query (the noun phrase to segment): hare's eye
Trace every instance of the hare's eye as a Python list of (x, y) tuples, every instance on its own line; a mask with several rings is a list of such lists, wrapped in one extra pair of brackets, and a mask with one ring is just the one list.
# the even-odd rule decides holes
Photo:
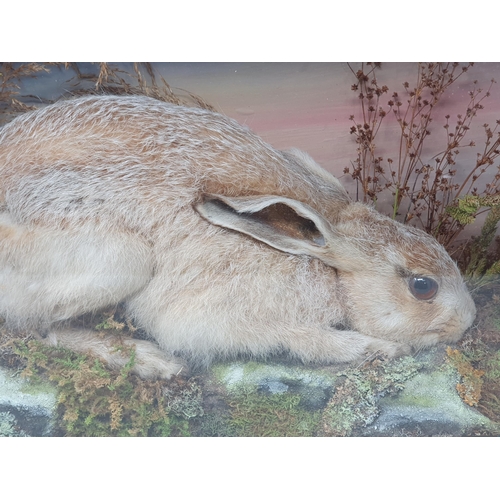
[(421, 276), (418, 276), (410, 278), (409, 283), (409, 287), (412, 294), (419, 300), (428, 300), (433, 298), (436, 294), (438, 290), (438, 285), (436, 281), (430, 278)]

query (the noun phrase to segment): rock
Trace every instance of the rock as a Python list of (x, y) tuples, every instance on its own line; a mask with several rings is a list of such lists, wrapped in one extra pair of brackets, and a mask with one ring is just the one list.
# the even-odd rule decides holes
[[(210, 376), (215, 384), (221, 387), (218, 394), (219, 403), (212, 404), (211, 415), (218, 415), (218, 435), (277, 435), (368, 436), (456, 436), (471, 435), (475, 431), (497, 433), (500, 427), (461, 399), (457, 391), (460, 376), (456, 369), (448, 362), (444, 345), (418, 354), (388, 361), (375, 361), (360, 368), (351, 366), (340, 370), (334, 367), (312, 368), (300, 365), (248, 362), (220, 363), (212, 367)], [(304, 419), (305, 425), (301, 426), (299, 419)]]
[(474, 429), (486, 429), (493, 428), (489, 419), (461, 400), (456, 390), (456, 386), (459, 381), (458, 374), (450, 369), (442, 369), (427, 373), (420, 373), (406, 383), (404, 388), (397, 396), (381, 398), (378, 405), (380, 413), (375, 421), (364, 429), (361, 434), (374, 436), (415, 435), (434, 436), (438, 435), (461, 436)]
[(292, 363), (283, 364), (274, 362), (263, 363), (251, 361), (245, 362), (217, 363), (210, 370), (205, 382), (205, 392), (210, 394), (211, 406), (205, 411), (206, 419), (201, 424), (197, 435), (226, 436), (314, 436), (319, 425), (322, 410), (329, 401), (337, 377), (327, 369), (311, 368)]
[(0, 436), (50, 436), (54, 430), (57, 402), (56, 396), (57, 392), (53, 386), (45, 383), (34, 383), (21, 378), (18, 373), (0, 366)]
[(263, 396), (270, 395), (277, 395), (287, 393), (301, 395), (301, 405), (309, 410), (314, 411), (325, 407), (330, 398), (333, 386), (338, 377), (324, 369), (314, 369), (299, 365), (290, 365), (274, 363), (264, 363), (250, 361), (214, 365), (211, 371), (218, 382), (222, 384), (231, 395), (254, 390)]
[[(441, 346), (418, 354), (393, 360), (374, 360), (361, 366), (345, 366), (311, 367), (295, 362), (274, 360), (266, 362), (240, 361), (214, 364), (207, 372), (198, 373), (196, 377), (176, 388), (170, 382), (165, 383), (166, 408), (187, 435), (204, 436), (439, 436), (490, 435), (499, 433), (499, 426), (461, 399), (457, 387), (461, 380), (459, 372), (446, 354), (445, 347)], [(57, 389), (45, 383), (29, 381), (8, 369), (0, 367), (0, 436), (48, 436), (56, 434)]]

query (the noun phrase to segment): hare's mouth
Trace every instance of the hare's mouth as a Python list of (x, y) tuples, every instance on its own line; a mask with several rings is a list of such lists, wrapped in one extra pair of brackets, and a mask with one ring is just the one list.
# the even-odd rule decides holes
[(444, 321), (431, 325), (431, 328), (427, 329), (422, 335), (426, 337), (435, 335), (439, 337), (439, 341), (445, 341), (456, 342), (460, 339), (473, 322), (474, 316), (472, 315), (464, 316), (458, 314)]
[(439, 342), (455, 342), (461, 339), (465, 331), (462, 324), (455, 322), (457, 323), (443, 325), (443, 328), (435, 328), (427, 330), (420, 338), (421, 343), (422, 341), (422, 346), (429, 346), (437, 344)]

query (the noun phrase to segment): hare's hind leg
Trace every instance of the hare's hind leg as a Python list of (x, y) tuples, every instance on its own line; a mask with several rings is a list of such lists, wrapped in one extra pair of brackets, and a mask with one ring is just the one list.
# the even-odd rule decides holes
[[(0, 212), (0, 315), (10, 327), (49, 331), (44, 342), (96, 355), (114, 367), (122, 367), (128, 360), (111, 341), (111, 336), (104, 337), (97, 332), (54, 328), (53, 324), (88, 312), (95, 311), (124, 300), (144, 287), (152, 276), (152, 259), (150, 247), (135, 235), (125, 232), (112, 232), (100, 233), (92, 226), (69, 229), (49, 228), (42, 226), (30, 228), (17, 224), (9, 214)], [(167, 357), (152, 343), (130, 339), (124, 342), (135, 348), (136, 354), (134, 371), (145, 378), (168, 378), (182, 370), (185, 366), (178, 360)]]
[(63, 347), (78, 352), (91, 354), (100, 358), (111, 368), (119, 369), (123, 367), (130, 361), (132, 355), (131, 348), (134, 352), (134, 364), (130, 370), (145, 379), (167, 379), (175, 375), (186, 375), (189, 371), (184, 361), (179, 358), (167, 355), (152, 343), (147, 341), (125, 338), (118, 340), (114, 335), (102, 335), (91, 330), (59, 329), (51, 331), (42, 341), (49, 345)]
[(100, 232), (91, 226), (81, 226), (76, 229), (49, 228), (37, 225), (34, 229), (16, 224), (10, 215), (4, 212), (0, 216), (0, 316), (4, 317), (9, 325), (20, 327), (46, 327), (55, 322), (63, 320), (119, 302), (142, 288), (152, 276), (152, 258), (149, 246), (134, 235), (123, 232)]

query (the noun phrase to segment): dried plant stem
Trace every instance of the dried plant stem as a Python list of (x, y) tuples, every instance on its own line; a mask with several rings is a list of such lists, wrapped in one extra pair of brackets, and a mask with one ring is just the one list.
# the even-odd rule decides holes
[[(500, 167), (494, 164), (500, 155), (500, 133), (498, 129), (499, 121), (492, 129), (488, 124), (484, 125), (486, 137), (483, 151), (478, 153), (475, 164), (460, 183), (455, 182), (457, 155), (465, 148), (472, 148), (476, 146), (473, 141), (467, 141), (467, 135), (478, 112), (484, 108), (484, 99), (489, 98), (494, 79), (485, 93), (474, 83), (465, 112), (457, 116), (453, 127), (449, 114), (445, 118), (446, 143), (444, 148), (436, 154), (424, 158), (424, 148), (434, 117), (436, 108), (449, 88), (462, 76), (473, 67), (473, 63), (461, 66), (457, 63), (418, 63), (416, 81), (413, 87), (407, 82), (403, 83), (404, 95), (393, 92), (385, 107), (381, 102), (381, 97), (389, 92), (388, 86), (378, 84), (377, 74), (381, 69), (381, 63), (362, 63), (358, 70), (348, 65), (357, 81), (350, 88), (359, 95), (360, 107), (360, 122), (351, 116), (352, 126), (350, 130), (357, 144), (357, 158), (352, 164), (352, 171), (348, 166), (343, 170), (355, 179), (362, 190), (363, 201), (376, 201), (380, 193), (388, 190), (393, 197), (392, 216), (406, 222), (417, 222), (424, 230), (433, 235), (449, 249), (465, 226), (452, 217), (446, 207), (457, 206), (459, 198), (469, 194), (476, 196), (494, 195), (500, 192)], [(390, 113), (394, 116), (399, 128), (398, 146), (393, 155), (384, 158), (377, 153), (376, 138)], [(481, 194), (477, 191), (477, 180), (486, 173), (492, 177)]]

